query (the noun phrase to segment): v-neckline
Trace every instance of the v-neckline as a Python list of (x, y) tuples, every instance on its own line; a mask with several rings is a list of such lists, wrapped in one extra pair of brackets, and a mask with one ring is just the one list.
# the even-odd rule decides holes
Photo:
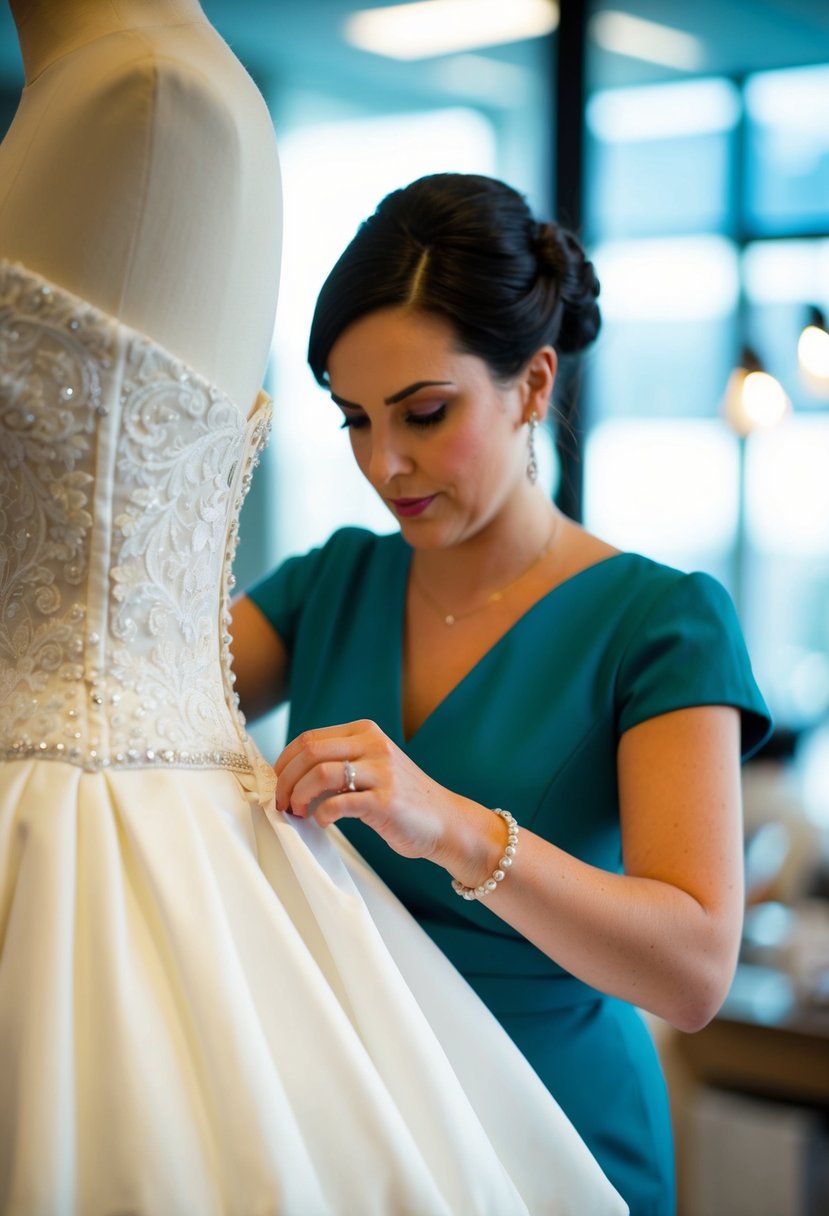
[(404, 728), (403, 685), (403, 658), (405, 646), (406, 614), (406, 601), (413, 551), (400, 537), (400, 542), (405, 551), (401, 564), (395, 611), (389, 618), (397, 621), (397, 629), (392, 632), (396, 640), (396, 649), (392, 666), (395, 674), (394, 700), (397, 734), (406, 749), (412, 746), (431, 723), (445, 708), (508, 641), (519, 627), (560, 592), (581, 580), (583, 576), (615, 562), (620, 558), (637, 556), (623, 551), (608, 555), (575, 572), (551, 588), (526, 609), (504, 632), (469, 668), (434, 706), (411, 733), (407, 735)]

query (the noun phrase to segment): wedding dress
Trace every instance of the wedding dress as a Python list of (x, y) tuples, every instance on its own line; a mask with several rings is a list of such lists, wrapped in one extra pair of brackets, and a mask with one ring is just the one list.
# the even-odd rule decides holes
[(0, 261), (0, 758), (0, 1210), (7, 1216), (265, 1216), (435, 1216), (452, 1213), (599, 1215), (627, 1210), (559, 1108), (473, 992), (338, 833), (275, 812), (272, 773), (246, 734), (235, 703), (226, 629), (239, 511), (267, 433), (269, 402), (262, 394), (247, 419), (229, 398), (154, 342), (18, 264)]

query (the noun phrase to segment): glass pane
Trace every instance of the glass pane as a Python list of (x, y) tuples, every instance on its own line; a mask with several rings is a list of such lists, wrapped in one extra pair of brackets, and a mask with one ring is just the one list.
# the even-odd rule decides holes
[(792, 417), (776, 430), (752, 435), (747, 447), (745, 497), (746, 533), (754, 554), (746, 589), (750, 623), (750, 639), (755, 667), (776, 715), (792, 726), (812, 724), (829, 711), (829, 476), (829, 415), (809, 417)]
[(605, 244), (595, 250), (594, 259), (602, 286), (600, 299), (604, 326), (597, 345), (587, 358), (586, 411), (589, 422), (609, 417), (716, 417), (735, 352), (734, 324), (739, 296), (737, 253), (731, 243), (717, 236)]
[(731, 554), (738, 518), (738, 454), (736, 441), (723, 425), (713, 421), (689, 420), (644, 421), (640, 420), (602, 422), (590, 432), (585, 451), (585, 521), (588, 528), (622, 549), (630, 549), (682, 569), (704, 569), (729, 583)]
[(829, 65), (758, 74), (747, 81), (745, 91), (748, 141), (745, 182), (745, 210), (750, 232), (773, 234), (826, 231), (829, 218)]
[(587, 197), (586, 232), (601, 234), (604, 239), (629, 236), (725, 230), (730, 226), (732, 211), (729, 158), (740, 111), (739, 93), (731, 81), (711, 79), (629, 89), (605, 90), (593, 94), (587, 108), (588, 147), (587, 152), (592, 185)]
[(809, 411), (829, 402), (826, 384), (821, 385), (803, 375), (798, 364), (797, 347), (800, 333), (810, 319), (810, 307), (815, 306), (829, 317), (829, 239), (811, 241), (797, 240), (758, 242), (747, 247), (743, 256), (743, 266), (747, 312), (748, 339), (769, 372), (780, 380), (797, 410)]
[[(748, 536), (757, 553), (763, 557), (784, 554), (802, 560), (829, 561), (829, 417), (793, 417), (773, 430), (757, 433), (750, 438), (746, 467), (746, 517)], [(826, 606), (829, 614), (829, 597)]]

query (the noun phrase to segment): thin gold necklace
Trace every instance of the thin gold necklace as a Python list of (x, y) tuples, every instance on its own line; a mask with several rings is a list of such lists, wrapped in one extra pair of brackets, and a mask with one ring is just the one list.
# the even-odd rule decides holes
[(559, 520), (558, 515), (554, 521), (553, 527), (542, 547), (527, 567), (505, 585), (490, 593), (482, 603), (461, 613), (448, 611), (435, 600), (425, 589), (413, 572), (413, 584), (423, 598), (441, 617), (445, 626), (451, 626), (459, 621), (484, 610), (502, 599), (504, 595), (532, 572), (550, 550), (557, 535)]

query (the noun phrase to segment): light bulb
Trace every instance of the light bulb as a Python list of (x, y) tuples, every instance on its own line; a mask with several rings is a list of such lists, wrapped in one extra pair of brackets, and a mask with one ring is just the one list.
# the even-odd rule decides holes
[(829, 331), (817, 325), (808, 325), (801, 333), (797, 347), (798, 359), (802, 373), (810, 386), (824, 393), (829, 393)]
[(727, 422), (738, 435), (746, 436), (758, 430), (771, 428), (781, 422), (790, 409), (790, 401), (779, 381), (766, 372), (739, 367), (734, 370), (729, 378), (724, 401), (724, 411)]
[(751, 425), (750, 429), (764, 429), (777, 425), (785, 416), (789, 407), (788, 398), (780, 382), (768, 373), (761, 371), (751, 371), (746, 375), (742, 388), (742, 392), (745, 414)]

